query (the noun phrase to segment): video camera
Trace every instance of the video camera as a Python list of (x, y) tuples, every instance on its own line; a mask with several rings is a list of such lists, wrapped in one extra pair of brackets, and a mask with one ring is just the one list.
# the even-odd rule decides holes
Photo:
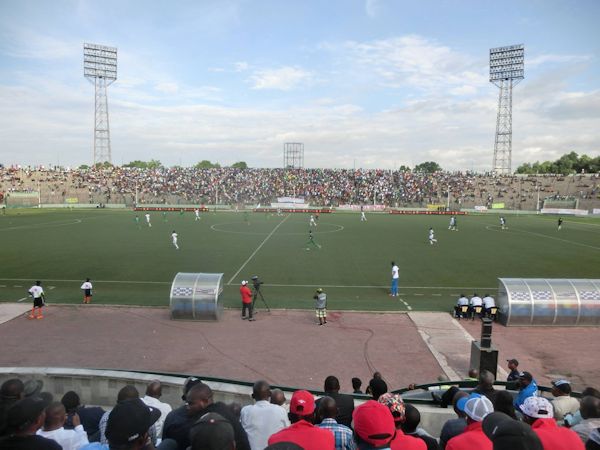
[(261, 284), (263, 284), (263, 283), (259, 278), (259, 277), (255, 275), (256, 276), (252, 276), (251, 281), (252, 279), (253, 286), (256, 291), (259, 291), (260, 289)]

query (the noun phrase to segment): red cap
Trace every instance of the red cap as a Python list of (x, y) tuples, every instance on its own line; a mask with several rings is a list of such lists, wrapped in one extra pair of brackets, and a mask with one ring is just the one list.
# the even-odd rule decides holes
[(309, 415), (313, 413), (315, 409), (315, 405), (314, 396), (309, 392), (305, 390), (299, 390), (294, 392), (290, 401), (290, 412), (299, 416), (305, 416)]
[(384, 405), (373, 400), (369, 400), (356, 408), (353, 413), (354, 429), (358, 436), (364, 441), (374, 446), (380, 446), (389, 443), (394, 437), (396, 432), (395, 428), (394, 419), (389, 409)]

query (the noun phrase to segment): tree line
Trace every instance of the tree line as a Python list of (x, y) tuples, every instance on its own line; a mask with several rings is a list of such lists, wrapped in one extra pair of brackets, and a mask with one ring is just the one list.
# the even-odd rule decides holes
[(584, 154), (580, 156), (575, 152), (565, 154), (555, 161), (549, 161), (530, 163), (524, 163), (516, 169), (516, 173), (521, 174), (560, 174), (565, 175), (577, 173), (596, 173), (600, 171), (600, 156), (592, 158)]

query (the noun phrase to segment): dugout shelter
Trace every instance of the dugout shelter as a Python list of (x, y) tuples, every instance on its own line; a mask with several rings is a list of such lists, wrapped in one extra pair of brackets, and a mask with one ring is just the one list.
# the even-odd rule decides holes
[(512, 278), (499, 278), (499, 285), (497, 303), (499, 321), (507, 326), (600, 326), (600, 279), (534, 279)]
[(177, 320), (216, 321), (220, 319), (223, 311), (223, 307), (219, 299), (223, 289), (222, 281), (223, 273), (187, 273), (181, 272), (176, 274), (171, 286), (170, 295), (170, 304), (171, 318)]

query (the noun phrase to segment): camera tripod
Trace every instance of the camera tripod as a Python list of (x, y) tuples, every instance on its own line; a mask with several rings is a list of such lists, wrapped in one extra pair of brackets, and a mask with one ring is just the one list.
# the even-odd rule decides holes
[(266, 308), (269, 313), (271, 312), (269, 306), (264, 298), (264, 297), (260, 289), (255, 289), (253, 296), (252, 309), (254, 313), (256, 313), (255, 306), (256, 300), (259, 295)]

